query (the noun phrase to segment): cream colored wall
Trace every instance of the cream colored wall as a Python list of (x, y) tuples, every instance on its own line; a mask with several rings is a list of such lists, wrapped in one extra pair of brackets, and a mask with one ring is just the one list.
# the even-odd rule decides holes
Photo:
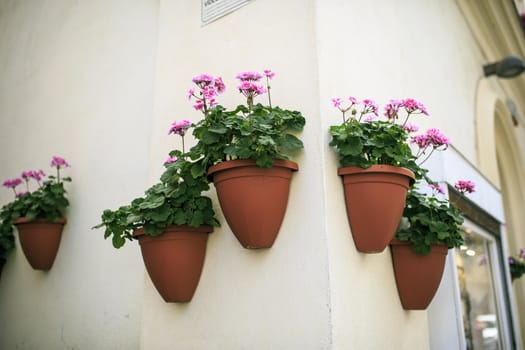
[[(211, 236), (204, 271), (194, 300), (186, 306), (164, 305), (147, 278), (145, 282), (146, 302), (143, 309), (142, 348), (168, 348), (176, 342), (182, 348), (200, 347), (231, 348), (343, 349), (349, 347), (373, 349), (396, 348), (430, 348), (426, 312), (404, 312), (399, 304), (388, 251), (375, 255), (362, 255), (355, 251), (345, 213), (340, 179), (336, 175), (337, 164), (333, 152), (328, 146), (328, 125), (340, 122), (329, 103), (331, 97), (352, 95), (374, 98), (383, 103), (389, 98), (415, 97), (426, 103), (433, 117), (421, 123), (423, 127), (437, 126), (445, 130), (459, 149), (469, 157), (475, 157), (473, 118), (474, 88), (481, 69), (476, 49), (464, 43), (473, 40), (454, 3), (409, 1), (376, 6), (366, 1), (321, 1), (305, 3), (301, 1), (256, 1), (208, 26), (199, 26), (199, 5), (184, 6), (175, 1), (162, 1), (161, 9), (154, 133), (162, 136), (172, 119), (199, 118), (183, 97), (193, 75), (203, 72), (220, 75), (233, 85), (233, 75), (240, 70), (270, 67), (278, 73), (272, 92), (284, 106), (300, 109), (307, 116), (307, 125), (303, 136), (307, 150), (297, 159), (301, 168), (294, 179), (287, 215), (275, 246), (267, 252), (252, 252), (241, 249), (225, 223)], [(177, 141), (153, 136), (151, 182), (158, 178), (165, 153)], [(231, 88), (221, 102), (230, 106), (240, 101)], [(398, 25), (409, 18), (412, 26)], [(271, 16), (271, 26), (265, 25)]]
[(295, 158), (300, 168), (293, 178), (287, 213), (275, 244), (269, 251), (253, 251), (242, 248), (231, 232), (218, 207), (218, 201), (214, 199), (222, 226), (210, 236), (204, 268), (199, 285), (192, 301), (186, 305), (170, 305), (163, 302), (149, 280), (145, 278), (145, 301), (143, 305), (141, 348), (148, 349), (331, 349), (330, 297), (324, 211), (322, 167), (320, 163), (323, 148), (318, 107), (318, 83), (315, 35), (314, 2), (301, 0), (281, 1), (254, 1), (228, 16), (203, 27), (200, 23), (200, 2), (161, 1), (155, 112), (152, 143), (152, 164), (151, 181), (158, 179), (168, 149), (180, 146), (178, 139), (165, 136), (171, 120), (189, 119), (196, 121), (202, 116), (192, 109), (185, 92), (192, 86), (191, 78), (201, 72), (223, 77), (228, 89), (218, 98), (221, 104), (231, 107), (244, 102), (236, 87), (235, 74), (241, 71), (270, 68), (276, 72), (272, 87), (272, 104), (302, 111), (308, 121), (302, 136), (306, 149)]
[[(331, 124), (339, 123), (340, 117), (330, 104), (330, 97), (342, 97), (373, 98), (382, 105), (392, 98), (412, 97), (424, 102), (430, 113), (430, 117), (417, 117), (411, 120), (423, 131), (430, 127), (439, 127), (463, 154), (472, 159), (475, 155), (474, 132), (474, 89), (481, 72), (481, 60), (470, 33), (453, 1), (411, 1), (383, 2), (380, 7), (374, 1), (317, 1), (317, 32), (320, 72), (320, 101), (322, 120), (321, 129), (326, 131)], [(429, 333), (433, 330), (427, 324), (427, 313), (419, 311), (403, 311), (398, 300), (389, 251), (374, 255), (363, 255), (355, 251), (346, 217), (340, 214), (344, 211), (340, 180), (336, 176), (337, 161), (333, 152), (328, 146), (329, 136), (325, 131), (323, 145), (327, 156), (324, 162), (326, 172), (327, 232), (330, 262), (330, 276), (335, 348), (400, 349), (426, 349), (430, 348)], [(446, 164), (438, 163), (433, 174), (441, 179), (440, 172)], [(441, 306), (449, 309), (454, 316), (453, 302)], [(452, 343), (457, 344), (457, 339), (450, 339), (449, 348), (453, 349)]]
[[(52, 270), (46, 272), (32, 271), (18, 245), (7, 261), (0, 282), (0, 349), (137, 349), (139, 345), (142, 288), (144, 276), (142, 259), (138, 247), (133, 243), (117, 252), (103, 237), (103, 232), (89, 229), (98, 223), (102, 209), (118, 206), (141, 194), (148, 183), (148, 177), (157, 30), (157, 5), (156, 1), (116, 1), (14, 1), (2, 0), (0, 8), (0, 180), (17, 176), (24, 170), (38, 168), (49, 170), (51, 155), (62, 155), (73, 166), (63, 172), (74, 179), (67, 187), (71, 204), (61, 245)], [(11, 193), (2, 188), (0, 198), (1, 205), (11, 200)]]
[[(428, 349), (432, 346), (427, 311), (402, 311), (397, 295), (389, 252), (373, 255), (357, 254), (350, 233), (334, 151), (328, 147), (328, 127), (340, 118), (329, 103), (332, 96), (372, 98), (383, 104), (390, 98), (414, 97), (426, 103), (432, 117), (417, 120), (422, 129), (439, 126), (451, 139), (458, 152), (471, 161), (478, 158), (475, 137), (476, 91), (483, 59), (454, 1), (406, 0), (379, 4), (364, 0), (254, 0), (242, 8), (204, 27), (200, 23), (200, 2), (168, 0), (64, 2), (60, 1), (4, 1), (0, 2), (0, 122), (0, 176), (3, 180), (33, 166), (44, 167), (50, 155), (61, 154), (74, 165), (68, 172), (75, 179), (69, 188), (72, 203), (62, 244), (54, 267), (48, 274), (32, 271), (18, 248), (6, 265), (0, 285), (0, 348), (43, 349), (79, 348), (116, 349)], [(222, 226), (210, 236), (203, 275), (192, 302), (184, 305), (164, 303), (145, 274), (137, 243), (131, 243), (118, 252), (102, 239), (102, 231), (91, 231), (103, 208), (113, 208), (130, 200), (159, 178), (166, 154), (181, 143), (166, 132), (172, 120), (201, 118), (185, 97), (193, 76), (202, 72), (224, 77), (228, 92), (218, 98), (227, 108), (243, 102), (235, 87), (234, 75), (241, 70), (260, 70), (271, 67), (277, 74), (272, 85), (273, 104), (302, 111), (308, 121), (302, 136), (306, 149), (295, 158), (301, 168), (293, 177), (288, 210), (274, 248), (266, 251), (243, 250), (222, 216), (212, 188), (211, 192)], [(438, 160), (433, 171), (444, 179), (447, 160)], [(9, 199), (8, 191), (0, 193), (2, 204)], [(17, 130), (23, 130), (23, 142)]]

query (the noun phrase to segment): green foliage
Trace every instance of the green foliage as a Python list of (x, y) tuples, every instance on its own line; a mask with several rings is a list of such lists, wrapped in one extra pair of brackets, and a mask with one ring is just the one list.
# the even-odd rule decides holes
[(65, 211), (69, 204), (64, 186), (64, 181), (68, 182), (72, 180), (68, 177), (64, 178), (59, 181), (53, 176), (49, 176), (38, 189), (32, 192), (17, 196), (15, 200), (3, 206), (0, 211), (0, 257), (5, 257), (14, 247), (14, 228), (13, 223), (16, 219), (24, 217), (29, 220), (40, 219), (45, 219), (52, 222), (64, 216)]
[(522, 249), (518, 258), (514, 257), (509, 257), (508, 259), (509, 269), (513, 280), (519, 278), (524, 274), (525, 274), (525, 254), (524, 256), (523, 251)]
[(303, 143), (292, 133), (301, 131), (305, 124), (305, 119), (300, 112), (255, 104), (250, 111), (246, 106), (241, 105), (229, 112), (219, 105), (209, 110), (205, 118), (200, 121), (195, 125), (193, 133), (198, 142), (189, 152), (190, 158), (197, 159), (203, 154), (205, 168), (224, 160), (243, 159), (255, 159), (258, 166), (265, 168), (271, 167), (273, 159), (291, 159), (290, 153), (303, 147)]
[(463, 220), (461, 213), (454, 205), (445, 199), (440, 199), (434, 196), (419, 193), (413, 188), (408, 191), (403, 217), (408, 219), (408, 225), (402, 225), (395, 236), (401, 240), (410, 241), (414, 250), (419, 254), (426, 255), (430, 252), (432, 244), (445, 243), (449, 248), (458, 247), (463, 243), (463, 238), (461, 234), (461, 227)]
[(330, 127), (330, 131), (332, 138), (330, 145), (336, 148), (341, 166), (357, 166), (362, 168), (366, 168), (376, 164), (383, 164), (410, 168), (414, 166), (415, 157), (412, 152), (407, 142), (408, 135), (402, 126), (388, 121), (382, 121), (360, 122), (355, 119), (350, 119), (341, 125), (335, 125)]
[[(131, 240), (136, 229), (143, 228), (146, 235), (156, 236), (161, 234), (168, 225), (187, 225), (195, 227), (202, 225), (220, 226), (215, 216), (210, 198), (201, 194), (209, 189), (207, 171), (209, 167), (222, 161), (238, 159), (254, 159), (259, 167), (268, 168), (272, 166), (273, 159), (290, 159), (293, 151), (303, 148), (303, 143), (293, 134), (302, 130), (305, 124), (305, 119), (300, 112), (257, 104), (253, 106), (253, 98), (266, 89), (255, 84), (263, 76), (255, 72), (240, 73), (243, 77), (245, 86), (243, 94), (247, 97), (247, 106), (241, 105), (230, 111), (211, 101), (226, 88), (221, 79), (205, 74), (198, 75), (192, 79), (199, 89), (189, 89), (190, 100), (195, 99), (194, 108), (205, 114), (203, 119), (193, 125), (193, 135), (198, 142), (186, 153), (184, 149), (184, 136), (191, 123), (187, 120), (173, 123), (169, 133), (177, 134), (183, 137), (183, 151), (172, 151), (169, 155), (178, 159), (172, 163), (165, 163), (166, 169), (159, 182), (147, 190), (144, 196), (133, 200), (131, 204), (122, 206), (116, 210), (105, 210), (102, 215), (102, 222), (93, 228), (105, 228), (105, 238), (112, 237), (113, 245), (118, 248), (125, 244), (126, 240)], [(267, 84), (273, 73), (267, 71)]]
[(105, 238), (111, 237), (114, 248), (121, 248), (127, 240), (132, 240), (134, 231), (139, 228), (144, 228), (145, 234), (153, 236), (160, 235), (167, 226), (174, 225), (186, 225), (197, 227), (202, 225), (219, 226), (219, 223), (215, 217), (211, 199), (201, 194), (209, 189), (209, 185), (203, 165), (203, 159), (196, 161), (186, 160), (189, 155), (184, 155), (177, 151), (173, 151), (171, 155), (179, 156), (178, 160), (172, 163), (166, 164), (166, 169), (160, 178), (160, 182), (147, 189), (144, 196), (134, 199), (131, 204), (122, 206), (116, 210), (105, 209), (101, 217), (102, 222), (93, 228), (100, 228), (105, 227)]
[(14, 249), (15, 245), (15, 239), (13, 233), (13, 225), (8, 222), (4, 222), (3, 219), (0, 223), (0, 258), (6, 259), (9, 252)]
[[(356, 101), (353, 97), (349, 97), (350, 107), (343, 106), (341, 98), (332, 99), (333, 105), (343, 113), (343, 124), (330, 127), (331, 140), (330, 145), (336, 149), (341, 167), (354, 166), (365, 168), (378, 164), (388, 165), (407, 168), (414, 172), (417, 185), (431, 184), (437, 187), (436, 183), (427, 176), (428, 170), (421, 166), (435, 150), (445, 150), (450, 141), (436, 129), (429, 129), (426, 134), (414, 136), (410, 140), (420, 148), (415, 156), (409, 146), (409, 133), (418, 129), (406, 123), (412, 114), (428, 114), (424, 105), (412, 99), (392, 100), (386, 105), (384, 115), (388, 120), (374, 120), (377, 116), (377, 105), (371, 100)], [(460, 211), (446, 199), (440, 199), (434, 196), (421, 193), (413, 185), (408, 191), (403, 215), (407, 225), (400, 224), (396, 236), (400, 240), (410, 241), (414, 250), (419, 254), (426, 255), (430, 252), (432, 245), (442, 243), (451, 248), (460, 246), (463, 242), (460, 228), (463, 221)], [(401, 110), (406, 114), (403, 122), (398, 124)], [(363, 104), (363, 109), (359, 113), (357, 106)], [(372, 121), (364, 116), (374, 114)], [(347, 112), (352, 116), (348, 119), (344, 118)], [(423, 155), (425, 159), (420, 160)]]

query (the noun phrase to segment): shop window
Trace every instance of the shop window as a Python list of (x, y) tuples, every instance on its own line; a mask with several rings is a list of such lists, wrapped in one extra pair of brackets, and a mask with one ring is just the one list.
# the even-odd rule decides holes
[(467, 223), (464, 228), (465, 245), (455, 251), (456, 264), (461, 301), (461, 309), (465, 346), (469, 350), (504, 350), (505, 339), (509, 339), (511, 335), (505, 311), (506, 301), (501, 287), (504, 279), (499, 272), (501, 268), (501, 259), (499, 255), (499, 245), (497, 239), (478, 228), (473, 228), (471, 223)]
[(461, 210), (465, 218), (462, 228), (465, 241), (463, 246), (450, 251), (447, 258), (447, 266), (439, 289), (429, 309), (428, 317), (429, 321), (430, 343), (432, 350), (518, 350), (515, 334), (516, 328), (513, 322), (515, 311), (510, 300), (510, 282), (503, 248), (504, 237), (501, 231), (501, 223), (466, 197), (458, 194), (453, 188), (449, 187), (450, 200)]

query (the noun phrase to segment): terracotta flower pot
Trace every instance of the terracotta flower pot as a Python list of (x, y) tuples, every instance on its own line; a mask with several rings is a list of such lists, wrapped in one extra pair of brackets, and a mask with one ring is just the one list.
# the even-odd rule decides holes
[(426, 309), (432, 300), (440, 284), (445, 265), (448, 248), (445, 244), (434, 245), (428, 255), (420, 255), (415, 252), (408, 241), (402, 241), (394, 238), (390, 244), (394, 271), (397, 288), (401, 303), (404, 309), (409, 310), (422, 310)]
[(347, 214), (349, 221), (355, 245), (358, 251), (365, 253), (375, 253), (382, 252), (388, 245), (395, 234), (404, 210), (407, 190), (415, 178), (414, 173), (408, 169), (386, 165), (374, 165), (365, 169), (358, 167), (343, 167), (338, 170), (338, 174), (342, 177), (344, 189)]
[(61, 218), (55, 222), (51, 222), (44, 219), (37, 219), (29, 221), (25, 218), (19, 218), (12, 223), (17, 227), (20, 243), (25, 256), (34, 270), (50, 270), (54, 262), (60, 243), (63, 227), (67, 219)]
[(154, 285), (159, 293), (166, 302), (190, 302), (199, 282), (204, 263), (208, 234), (213, 231), (213, 227), (209, 226), (192, 227), (184, 225), (178, 226), (168, 226), (160, 236), (146, 236), (143, 229), (136, 230), (134, 235), (139, 241), (145, 267)]
[(243, 247), (248, 248), (270, 248), (276, 239), (286, 211), (292, 173), (298, 170), (298, 164), (285, 160), (274, 160), (272, 168), (259, 168), (253, 160), (235, 160), (222, 162), (209, 168), (208, 174), (214, 182), (222, 211), (231, 229)]

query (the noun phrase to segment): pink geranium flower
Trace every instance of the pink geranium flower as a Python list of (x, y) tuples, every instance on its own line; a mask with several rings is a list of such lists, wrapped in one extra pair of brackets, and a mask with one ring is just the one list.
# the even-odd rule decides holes
[(334, 107), (339, 108), (341, 106), (342, 100), (341, 98), (332, 98), (331, 100)]
[(430, 128), (432, 129), (427, 130), (426, 134), (428, 139), (428, 142), (435, 148), (442, 147), (440, 146), (445, 146), (445, 149), (450, 144), (450, 140), (439, 130), (435, 128)]
[(236, 75), (236, 78), (243, 82), (246, 81), (259, 81), (262, 77), (262, 75), (260, 73), (252, 71), (244, 71), (246, 72), (241, 72)]
[(181, 121), (174, 121), (171, 125), (168, 134), (177, 134), (181, 136), (185, 135), (187, 129), (191, 126), (191, 122), (188, 120), (183, 120)]
[(61, 168), (66, 167), (70, 167), (70, 166), (67, 161), (63, 158), (58, 156), (53, 156), (52, 158), (51, 165), (52, 167)]
[(417, 125), (410, 123), (406, 123), (403, 127), (406, 132), (408, 133), (417, 132), (419, 129)]
[(170, 156), (163, 162), (166, 164), (170, 164), (175, 162), (179, 159), (175, 156)]
[(440, 194), (444, 194), (445, 192), (442, 186), (441, 185), (429, 184), (429, 187), (435, 192)]
[(475, 192), (475, 183), (471, 181), (467, 180), (460, 180), (458, 181), (457, 181), (454, 187), (461, 193), (463, 194), (466, 193), (471, 193)]
[(384, 114), (387, 119), (397, 119), (399, 110), (402, 104), (399, 100), (392, 99), (385, 105), (384, 110)]
[(192, 80), (195, 84), (202, 88), (205, 86), (210, 85), (213, 81), (214, 83), (214, 77), (210, 75), (206, 74), (202, 74), (195, 76)]
[(275, 73), (269, 69), (266, 69), (263, 71), (265, 75), (268, 79), (273, 79), (273, 78), (275, 75)]
[(10, 179), (6, 180), (3, 182), (3, 186), (7, 188), (11, 188), (13, 189), (20, 185), (23, 181), (19, 178), (13, 178), (15, 179)]

